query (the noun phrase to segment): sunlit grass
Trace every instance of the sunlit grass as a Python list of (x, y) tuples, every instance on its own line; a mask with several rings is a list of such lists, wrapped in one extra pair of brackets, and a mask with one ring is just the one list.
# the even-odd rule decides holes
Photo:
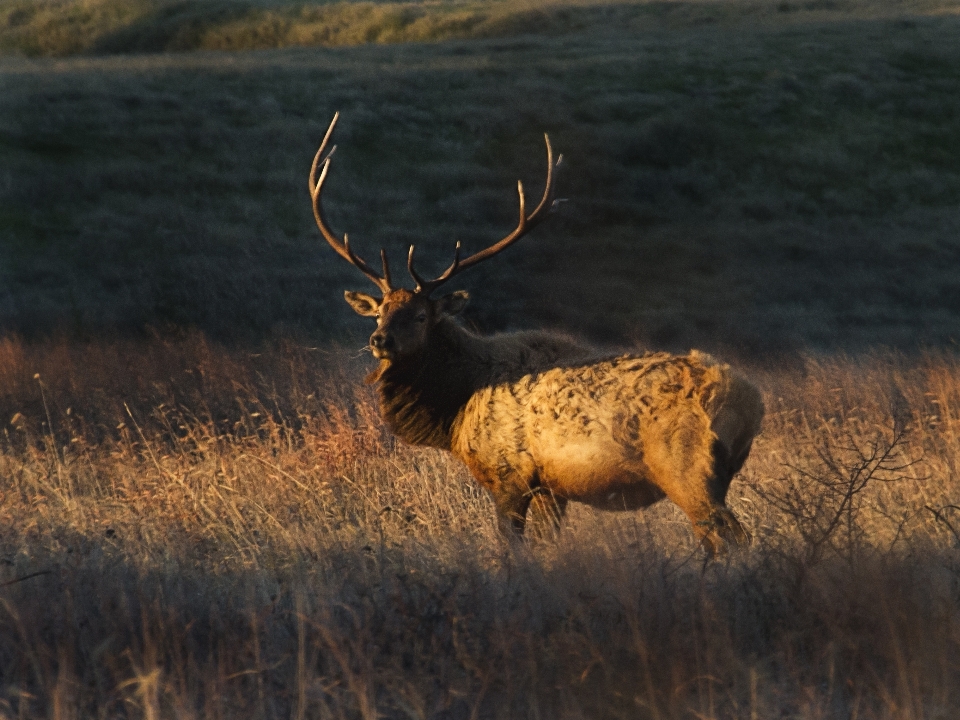
[[(959, 333), (957, 264), (960, 58), (954, 2), (538, 2), (330, 3), (132, 0), (0, 1), (0, 343), (0, 718), (652, 718), (949, 718), (959, 711), (960, 361), (946, 348)], [(643, 513), (603, 514), (575, 507), (560, 535), (509, 548), (495, 534), (492, 504), (448, 454), (402, 446), (383, 428), (363, 376), (362, 340), (331, 346), (329, 338), (363, 334), (340, 294), (365, 283), (318, 239), (304, 188), (308, 163), (334, 109), (343, 113), (328, 201), (332, 224), (371, 258), (382, 243), (397, 260), (415, 241), (427, 266), (448, 264), (456, 238), (473, 249), (502, 235), (515, 221), (514, 181), (539, 188), (544, 130), (567, 159), (560, 181), (562, 212), (513, 251), (464, 279), (474, 294), (469, 322), (485, 327), (558, 325), (622, 343), (729, 350), (765, 392), (766, 425), (729, 500), (756, 540), (747, 552), (704, 567), (687, 520), (669, 503)], [(320, 44), (355, 48), (137, 55), (154, 51), (263, 49)], [(852, 348), (850, 355), (811, 352), (802, 347)], [(890, 343), (909, 352), (864, 349)]]
[(806, 358), (802, 369), (757, 371), (768, 407), (768, 421), (729, 500), (756, 538), (751, 550), (706, 567), (685, 519), (668, 503), (643, 513), (603, 514), (576, 507), (559, 537), (511, 549), (497, 539), (491, 502), (448, 454), (399, 446), (385, 431), (358, 376), (364, 362), (290, 343), (237, 352), (193, 336), (134, 343), (2, 342), (0, 408), (5, 424), (0, 451), (3, 598), (0, 619), (1, 712), (24, 717), (62, 717), (67, 707), (81, 716), (142, 717), (538, 717), (815, 717), (918, 718), (953, 715), (959, 707), (957, 565), (960, 366), (952, 355)]
[(149, 52), (196, 50), (245, 50), (299, 46), (418, 42), (525, 34), (560, 34), (607, 27), (687, 27), (710, 23), (871, 18), (955, 13), (955, 0), (915, 0), (911, 2), (848, 0), (837, 2), (762, 0), (740, 0), (722, 3), (705, 0), (657, 2), (650, 0), (491, 0), (365, 1), (239, 0), (1, 0), (0, 5), (0, 50), (35, 56), (61, 56), (79, 53)]

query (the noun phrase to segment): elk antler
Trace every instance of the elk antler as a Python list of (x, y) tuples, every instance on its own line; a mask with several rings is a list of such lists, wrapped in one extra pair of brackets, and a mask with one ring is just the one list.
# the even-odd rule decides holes
[(445, 282), (463, 270), (496, 255), (520, 239), (542, 221), (550, 211), (554, 209), (559, 201), (553, 199), (555, 184), (555, 171), (563, 161), (561, 154), (554, 163), (552, 148), (548, 137), (545, 133), (548, 166), (546, 184), (542, 198), (534, 211), (527, 216), (525, 206), (526, 202), (522, 182), (518, 180), (519, 208), (519, 221), (517, 227), (509, 234), (493, 245), (472, 255), (461, 261), (459, 257), (460, 251), (460, 241), (456, 243), (454, 261), (440, 276), (433, 280), (425, 280), (418, 275), (413, 266), (414, 246), (410, 246), (407, 264), (408, 270), (416, 283), (416, 292), (428, 295)]
[(356, 267), (378, 286), (385, 295), (392, 290), (389, 267), (385, 252), (382, 248), (380, 252), (383, 269), (383, 277), (377, 273), (350, 248), (347, 234), (344, 234), (342, 243), (328, 226), (321, 203), (322, 190), (336, 146), (333, 147), (323, 160), (320, 175), (317, 179), (317, 169), (340, 116), (338, 111), (333, 118), (312, 163), (309, 179), (309, 188), (315, 220), (321, 233), (330, 245), (338, 254)]

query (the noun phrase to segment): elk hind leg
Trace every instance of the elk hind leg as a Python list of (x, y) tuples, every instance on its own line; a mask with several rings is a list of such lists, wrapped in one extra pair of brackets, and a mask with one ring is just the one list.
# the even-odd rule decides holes
[(670, 499), (686, 513), (709, 558), (725, 553), (730, 545), (741, 546), (749, 544), (750, 537), (733, 513), (725, 506), (725, 499), (732, 477), (729, 454), (720, 442), (713, 440), (709, 449), (698, 443), (703, 431), (692, 422), (682, 424), (667, 443), (669, 450), (664, 459), (650, 458), (658, 485)]
[(743, 546), (750, 544), (751, 537), (725, 503), (725, 499), (734, 474), (742, 465), (745, 458), (731, 459), (726, 447), (718, 440), (714, 440), (712, 447), (712, 471), (705, 484), (710, 503), (709, 516), (696, 522), (705, 529), (704, 539), (709, 556), (722, 553), (728, 545)]

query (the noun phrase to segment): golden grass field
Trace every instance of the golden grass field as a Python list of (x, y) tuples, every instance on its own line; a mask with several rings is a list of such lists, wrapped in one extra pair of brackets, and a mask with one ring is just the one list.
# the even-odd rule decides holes
[(29, 345), (9, 338), (0, 345), (0, 409), (7, 418), (0, 454), (3, 586), (0, 598), (0, 712), (9, 717), (681, 718), (948, 718), (960, 707), (958, 606), (960, 365), (952, 354), (809, 358), (793, 370), (755, 371), (769, 410), (765, 428), (729, 499), (756, 539), (749, 550), (706, 566), (683, 514), (667, 503), (644, 513), (606, 514), (577, 508), (559, 535), (511, 548), (498, 539), (490, 501), (446, 453), (399, 446), (385, 432), (352, 356), (285, 343), (252, 354), (219, 346), (195, 334), (174, 339)]
[[(948, 719), (960, 716), (960, 257), (960, 23), (955, 2), (852, 1), (610, 2), (605, 1), (292, 3), (283, 0), (0, 0), (0, 577), (0, 718), (575, 720)], [(326, 199), (332, 225), (371, 260), (382, 243), (398, 268), (408, 243), (416, 242), (424, 273), (449, 263), (455, 238), (472, 253), (513, 227), (517, 177), (536, 195), (543, 177), (542, 131), (566, 157), (559, 214), (514, 249), (463, 277), (474, 297), (466, 322), (484, 331), (545, 325), (629, 350), (700, 347), (732, 362), (762, 389), (767, 410), (764, 428), (728, 502), (755, 538), (751, 548), (706, 565), (685, 516), (667, 502), (640, 513), (606, 514), (575, 506), (558, 534), (536, 531), (525, 546), (508, 546), (497, 536), (492, 502), (448, 454), (401, 445), (383, 427), (363, 376), (373, 362), (361, 348), (370, 329), (344, 305), (342, 290), (371, 288), (318, 238), (304, 183), (311, 158), (334, 110), (343, 111)]]

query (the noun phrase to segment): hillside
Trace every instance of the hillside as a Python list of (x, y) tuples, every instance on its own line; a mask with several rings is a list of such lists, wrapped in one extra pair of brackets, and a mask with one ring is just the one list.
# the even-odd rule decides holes
[[(438, 268), (448, 263), (456, 238), (470, 251), (503, 235), (514, 222), (517, 177), (535, 194), (543, 178), (543, 131), (567, 158), (558, 191), (569, 200), (549, 223), (510, 253), (464, 277), (475, 293), (472, 321), (484, 328), (546, 324), (584, 332), (602, 340), (769, 350), (949, 344), (960, 330), (960, 281), (956, 273), (960, 194), (960, 48), (957, 16), (900, 13), (898, 17), (774, 12), (713, 22), (634, 24), (590, 22), (574, 31), (430, 43), (30, 60), (12, 56), (1, 60), (0, 156), (5, 172), (0, 189), (0, 327), (21, 333), (140, 333), (150, 328), (196, 327), (218, 338), (248, 340), (293, 333), (312, 338), (349, 337), (358, 326), (341, 301), (341, 290), (366, 282), (323, 244), (312, 221), (304, 182), (311, 157), (334, 110), (342, 113), (339, 148), (326, 199), (332, 223), (368, 258), (385, 246), (399, 268), (409, 242), (420, 244), (421, 261)], [(653, 12), (652, 7), (628, 5), (590, 11)], [(666, 18), (686, 7), (713, 12), (710, 4), (665, 8)]]

